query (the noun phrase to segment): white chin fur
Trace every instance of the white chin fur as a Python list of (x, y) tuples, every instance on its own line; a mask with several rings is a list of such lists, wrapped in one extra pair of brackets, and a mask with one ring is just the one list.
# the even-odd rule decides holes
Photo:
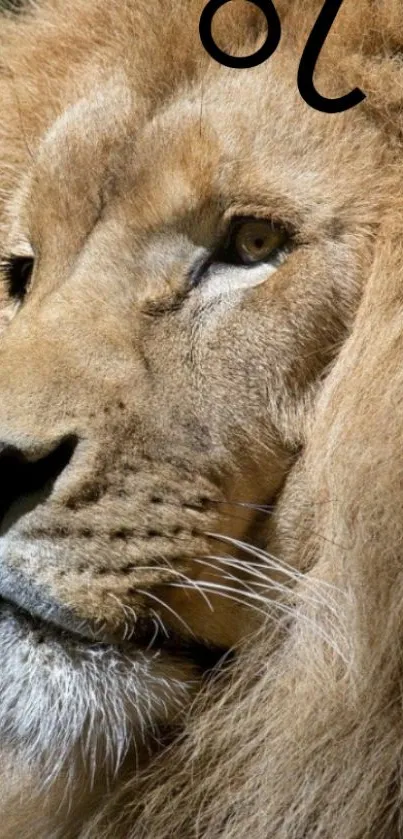
[(41, 785), (46, 786), (56, 779), (61, 771), (74, 772), (74, 755), (80, 754), (80, 760), (85, 762), (90, 780), (97, 767), (102, 766), (103, 772), (115, 774), (129, 750), (135, 753), (147, 747), (160, 725), (169, 723), (170, 719), (190, 702), (196, 682), (196, 675), (191, 665), (172, 658), (161, 652), (143, 651), (128, 647), (127, 652), (111, 646), (82, 643), (46, 628), (37, 628), (26, 618), (18, 615), (8, 606), (0, 604), (0, 747), (9, 750), (38, 776)]

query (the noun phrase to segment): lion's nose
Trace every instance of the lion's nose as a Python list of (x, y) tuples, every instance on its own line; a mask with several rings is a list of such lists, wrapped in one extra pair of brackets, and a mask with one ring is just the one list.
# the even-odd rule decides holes
[(44, 447), (20, 447), (0, 440), (0, 533), (7, 525), (8, 513), (13, 507), (13, 523), (21, 516), (29, 512), (45, 500), (51, 493), (55, 482), (64, 471), (70, 462), (78, 441), (75, 436), (69, 436)]

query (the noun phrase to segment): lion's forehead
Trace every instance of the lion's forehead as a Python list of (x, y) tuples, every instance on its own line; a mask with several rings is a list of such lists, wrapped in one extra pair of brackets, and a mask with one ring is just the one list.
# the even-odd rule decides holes
[[(276, 206), (276, 212), (311, 216), (320, 222), (324, 214), (334, 216), (349, 201), (357, 203), (357, 181), (359, 169), (361, 195), (363, 180), (372, 183), (377, 146), (366, 141), (366, 131), (361, 125), (360, 166), (356, 166), (355, 129), (354, 120), (336, 129), (336, 148), (332, 126), (323, 116), (301, 104), (292, 87), (276, 74), (275, 64), (272, 71), (255, 73), (252, 81), (216, 74), (204, 87), (203, 80), (184, 90), (179, 89), (168, 103), (153, 109), (134, 97), (131, 79), (118, 71), (111, 80), (69, 106), (57, 117), (40, 142), (26, 201), (32, 205), (31, 221), (38, 225), (50, 204), (53, 220), (58, 209), (59, 221), (83, 226), (86, 233), (106, 207), (113, 206), (125, 210), (128, 223), (154, 229), (179, 220), (181, 224), (192, 213), (207, 209), (210, 216), (227, 205), (246, 200)], [(280, 117), (285, 108), (298, 113), (299, 132), (289, 134), (286, 120)], [(197, 225), (203, 225), (203, 216), (197, 216)]]

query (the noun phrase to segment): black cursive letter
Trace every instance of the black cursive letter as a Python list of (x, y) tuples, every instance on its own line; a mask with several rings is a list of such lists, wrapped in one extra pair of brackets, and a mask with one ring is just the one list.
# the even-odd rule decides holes
[(344, 0), (326, 0), (306, 44), (300, 63), (298, 73), (298, 88), (301, 95), (308, 105), (320, 111), (327, 113), (338, 113), (349, 109), (358, 104), (366, 98), (365, 94), (358, 88), (339, 98), (327, 98), (319, 94), (314, 85), (313, 78), (315, 68), (319, 55), (343, 1)]
[(200, 37), (204, 47), (211, 57), (221, 64), (233, 68), (249, 68), (257, 66), (269, 58), (275, 51), (281, 39), (281, 24), (272, 0), (247, 0), (262, 10), (268, 23), (268, 36), (262, 47), (250, 56), (238, 57), (232, 56), (221, 50), (216, 44), (212, 36), (212, 22), (215, 14), (221, 7), (232, 0), (209, 0), (201, 15), (199, 26)]

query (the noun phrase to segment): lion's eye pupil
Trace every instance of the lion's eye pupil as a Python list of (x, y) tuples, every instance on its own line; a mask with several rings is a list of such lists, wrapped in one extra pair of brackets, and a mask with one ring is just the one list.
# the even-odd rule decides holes
[(239, 219), (234, 220), (230, 230), (226, 247), (219, 254), (220, 260), (231, 264), (248, 266), (263, 262), (270, 262), (276, 259), (280, 250), (289, 243), (290, 235), (284, 227), (269, 220), (257, 218)]

